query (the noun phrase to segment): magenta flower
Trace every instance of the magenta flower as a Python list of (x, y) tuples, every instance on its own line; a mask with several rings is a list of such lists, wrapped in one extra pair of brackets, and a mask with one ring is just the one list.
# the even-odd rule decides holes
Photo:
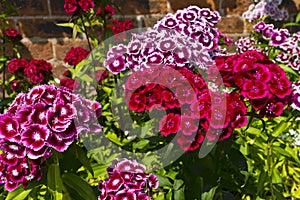
[[(0, 115), (0, 168), (4, 168), (0, 174), (0, 180), (2, 184), (5, 184), (5, 188), (10, 191), (15, 189), (21, 182), (24, 188), (32, 180), (39, 180), (41, 177), (41, 170), (43, 162), (51, 156), (51, 150), (54, 149), (61, 152), (65, 151), (74, 141), (79, 139), (79, 132), (85, 130), (85, 134), (89, 132), (99, 132), (102, 127), (98, 124), (97, 119), (101, 113), (101, 104), (84, 99), (80, 96), (71, 93), (67, 90), (63, 88), (58, 88), (53, 85), (41, 85), (33, 88), (26, 94), (21, 92), (8, 109), (5, 114)], [(82, 115), (78, 115), (76, 110), (85, 109)], [(73, 105), (74, 102), (78, 102), (77, 106)], [(86, 121), (82, 121), (82, 117), (86, 118)]]
[(273, 46), (279, 46), (286, 42), (287, 38), (290, 36), (288, 30), (286, 29), (282, 29), (278, 31), (276, 30), (274, 30), (270, 36), (271, 44)]
[(65, 0), (64, 5), (65, 12), (69, 14), (73, 13), (77, 10), (78, 6), (77, 4), (77, 0)]
[(12, 139), (18, 135), (20, 134), (19, 131), (19, 125), (17, 121), (8, 115), (0, 115), (0, 139), (2, 139), (4, 138), (8, 140)]
[(13, 60), (12, 58), (8, 64), (8, 69), (7, 67), (8, 72), (13, 73), (14, 73), (19, 69), (26, 69), (28, 65), (29, 64), (27, 60), (23, 58), (13, 58)]
[(180, 130), (181, 130), (183, 134), (188, 136), (193, 134), (194, 133), (198, 130), (198, 126), (199, 120), (196, 119), (188, 116), (181, 116)]
[(180, 125), (181, 116), (178, 114), (168, 113), (170, 114), (165, 115), (162, 119), (159, 124), (159, 128), (162, 135), (167, 136), (171, 134), (175, 134), (179, 131)]
[(267, 86), (264, 82), (258, 81), (254, 82), (250, 81), (252, 82), (248, 82), (243, 85), (242, 91), (241, 93), (246, 97), (250, 99), (259, 99), (267, 96), (268, 94)]
[(152, 189), (158, 189), (158, 182), (157, 177), (152, 174), (147, 175), (145, 172), (146, 167), (140, 164), (135, 161), (131, 161), (126, 159), (122, 159), (119, 163), (113, 162), (113, 164), (106, 169), (110, 178), (106, 181), (99, 181), (98, 188), (100, 192), (98, 199), (102, 200), (115, 199), (120, 199), (135, 200), (139, 199), (143, 200), (147, 200), (151, 199)]
[(22, 140), (22, 144), (27, 148), (37, 151), (44, 147), (49, 136), (49, 130), (44, 126), (36, 124), (33, 124), (29, 126), (25, 129), (21, 136)]
[(75, 66), (83, 60), (86, 59), (90, 52), (87, 50), (80, 47), (75, 47), (77, 48), (71, 47), (69, 51), (67, 53), (64, 59), (64, 62), (70, 65), (71, 65)]
[(110, 71), (115, 74), (117, 74), (122, 71), (126, 69), (125, 62), (125, 56), (120, 54), (116, 54), (109, 58), (105, 61), (105, 64)]
[(84, 12), (90, 12), (93, 7), (94, 9), (94, 2), (91, 0), (79, 0), (78, 3), (81, 8)]

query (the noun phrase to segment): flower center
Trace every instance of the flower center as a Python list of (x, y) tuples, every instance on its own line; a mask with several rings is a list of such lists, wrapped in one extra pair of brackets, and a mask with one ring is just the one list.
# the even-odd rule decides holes
[(41, 139), (40, 135), (38, 134), (40, 133), (35, 133), (34, 132), (33, 139), (37, 141)]
[(14, 176), (18, 176), (19, 174), (19, 172), (15, 169), (13, 170), (12, 171), (12, 175)]

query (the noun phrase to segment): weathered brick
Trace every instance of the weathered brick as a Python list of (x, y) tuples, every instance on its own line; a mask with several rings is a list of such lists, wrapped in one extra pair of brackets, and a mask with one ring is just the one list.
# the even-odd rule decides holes
[(162, 19), (162, 17), (150, 16), (143, 18), (144, 23), (145, 27), (153, 27), (157, 22), (158, 21), (161, 19)]
[(282, 2), (281, 6), (286, 8), (290, 16), (290, 20), (293, 20), (294, 18), (300, 10), (300, 0), (286, 0)]
[(35, 37), (48, 38), (67, 37), (71, 37), (72, 31), (72, 29), (70, 28), (63, 27), (57, 26), (57, 23), (61, 23), (66, 21), (65, 20), (56, 19), (58, 20), (47, 19), (25, 19), (23, 20), (19, 20), (18, 24), (20, 29), (21, 34), (25, 37)]
[(23, 43), (31, 53), (32, 58), (35, 59), (40, 59), (49, 60), (53, 58), (53, 52), (52, 43), (48, 42), (39, 43), (23, 42)]
[(150, 9), (149, 5), (148, 0), (131, 0), (130, 2), (127, 0), (115, 0), (114, 2), (118, 7), (122, 13), (123, 14), (148, 14), (150, 13)]
[(223, 0), (222, 3), (222, 9), (224, 9), (226, 15), (227, 14), (238, 14), (240, 15), (247, 10), (250, 4), (253, 3), (253, 0)]
[(240, 17), (236, 16), (231, 16), (229, 17), (222, 17), (219, 23), (217, 25), (217, 29), (218, 27), (220, 31), (224, 33), (243, 33), (244, 29), (244, 22)]
[(47, 0), (15, 0), (10, 3), (15, 7), (18, 12), (18, 15), (23, 16), (30, 16), (45, 15), (49, 15), (48, 9)]
[(72, 47), (79, 47), (79, 46), (83, 48), (89, 50), (87, 41), (83, 41), (73, 40), (72, 41), (60, 42), (58, 42), (55, 46), (56, 59), (62, 61), (64, 58), (66, 54), (70, 49)]
[(182, 1), (174, 0), (170, 0), (170, 4), (171, 8), (174, 12), (179, 9), (181, 9), (189, 6), (190, 5), (196, 5), (200, 7), (205, 7), (213, 9), (217, 8), (216, 7), (215, 2), (212, 0), (188, 0)]
[(59, 79), (63, 78), (62, 74), (64, 73), (67, 68), (62, 64), (58, 63), (53, 63), (52, 62), (53, 66), (52, 72), (54, 77)]
[(167, 2), (168, 4), (167, 0), (149, 0), (149, 5), (150, 13), (153, 14), (158, 14), (158, 13), (160, 14), (167, 13)]
[[(19, 46), (18, 44), (18, 50), (22, 57), (26, 59), (31, 60), (32, 58), (31, 52), (30, 52), (26, 46), (21, 43), (20, 44)], [(11, 44), (6, 44), (5, 47), (5, 56), (12, 57), (16, 57), (16, 53), (13, 49), (13, 45)], [(2, 56), (2, 51), (0, 51), (0, 56)], [(0, 45), (2, 45), (1, 42)]]
[(56, 0), (54, 1), (50, 1), (51, 9), (51, 11), (52, 15), (66, 15), (66, 12), (64, 10), (64, 0)]

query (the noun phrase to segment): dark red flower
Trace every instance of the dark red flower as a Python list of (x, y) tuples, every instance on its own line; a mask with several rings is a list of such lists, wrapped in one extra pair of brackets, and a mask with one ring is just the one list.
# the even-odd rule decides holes
[(287, 78), (283, 76), (283, 77), (276, 80), (275, 78), (272, 78), (269, 84), (268, 83), (268, 87), (271, 93), (275, 95), (280, 98), (284, 98), (289, 95), (290, 95), (292, 91), (291, 87), (291, 83), (290, 82)]
[(137, 91), (133, 93), (130, 98), (129, 104), (129, 108), (134, 111), (141, 112), (145, 111), (146, 107), (146, 97), (143, 91)]
[(175, 134), (179, 131), (180, 125), (180, 118), (181, 118), (179, 114), (176, 114), (170, 113), (166, 115), (165, 115), (161, 121), (160, 121), (159, 125), (160, 131), (162, 135), (167, 136), (171, 134)]
[(69, 14), (74, 13), (77, 9), (78, 7), (77, 0), (65, 0), (64, 5), (65, 12)]
[(75, 89), (79, 87), (79, 84), (78, 83), (76, 84), (74, 79), (70, 78), (62, 78), (60, 81), (60, 86), (62, 86), (68, 88), (69, 90), (73, 90), (75, 86)]
[[(115, 11), (113, 7), (111, 5), (107, 4), (106, 3), (105, 10), (104, 8), (105, 13), (109, 14), (114, 15)], [(96, 14), (98, 15), (102, 14), (102, 5), (100, 4), (97, 10)]]
[(79, 0), (78, 3), (81, 8), (84, 12), (90, 12), (93, 7), (94, 9), (94, 2), (91, 0)]
[(8, 64), (8, 68), (7, 69), (10, 73), (14, 73), (19, 69), (26, 69), (28, 65), (29, 64), (27, 60), (23, 58), (13, 58), (13, 60), (12, 58)]
[(6, 29), (5, 32), (4, 32), (7, 37), (9, 37), (10, 40), (14, 42), (20, 41), (22, 38), (20, 34), (17, 30), (13, 29)]
[(267, 96), (268, 94), (267, 85), (263, 82), (258, 81), (254, 82), (250, 81), (252, 82), (246, 82), (243, 86), (241, 94), (247, 98), (252, 99), (260, 99)]
[(90, 52), (89, 51), (84, 49), (80, 47), (75, 47), (77, 48), (71, 47), (69, 51), (67, 53), (64, 59), (64, 62), (69, 64), (70, 65), (76, 66), (79, 63), (83, 60), (86, 59)]

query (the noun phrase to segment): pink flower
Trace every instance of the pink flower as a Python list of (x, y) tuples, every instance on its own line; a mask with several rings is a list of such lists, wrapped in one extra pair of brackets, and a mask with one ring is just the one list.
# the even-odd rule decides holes
[(5, 32), (4, 32), (7, 37), (9, 37), (10, 40), (14, 42), (21, 40), (21, 36), (19, 32), (17, 30), (13, 29), (6, 29)]
[(64, 4), (64, 8), (66, 12), (66, 13), (70, 14), (76, 12), (76, 11), (78, 7), (77, 0), (65, 0)]
[[(106, 5), (104, 10), (106, 11), (104, 12), (112, 15), (114, 15), (115, 11), (113, 7), (111, 5), (107, 4)], [(102, 5), (100, 4), (96, 13), (97, 14), (99, 15), (102, 14)]]
[(81, 8), (84, 12), (90, 12), (93, 7), (94, 9), (94, 2), (91, 0), (79, 0), (78, 3)]
[(12, 58), (8, 64), (8, 68), (7, 69), (10, 73), (14, 73), (19, 69), (26, 69), (28, 65), (29, 64), (27, 60), (23, 58), (13, 58), (13, 60)]
[(70, 65), (76, 66), (79, 63), (83, 60), (86, 59), (90, 52), (89, 51), (84, 49), (80, 47), (75, 47), (77, 48), (71, 47), (69, 51), (67, 53), (64, 59), (64, 62), (69, 64)]
[(171, 134), (176, 134), (179, 130), (180, 126), (180, 122), (181, 116), (178, 114), (168, 113), (170, 114), (165, 115), (161, 121), (160, 121), (159, 125), (160, 133), (164, 136), (169, 136)]

